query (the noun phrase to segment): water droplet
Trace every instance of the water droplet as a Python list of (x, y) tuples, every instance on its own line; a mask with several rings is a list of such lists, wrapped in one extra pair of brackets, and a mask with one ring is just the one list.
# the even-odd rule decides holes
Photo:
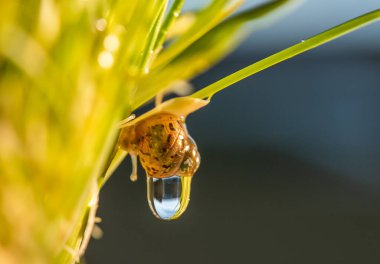
[(186, 209), (189, 203), (190, 197), (191, 181), (192, 177), (170, 176), (172, 177), (162, 178), (147, 177), (147, 196), (149, 205), (151, 210), (156, 217), (163, 220), (172, 220), (177, 218), (181, 216)]

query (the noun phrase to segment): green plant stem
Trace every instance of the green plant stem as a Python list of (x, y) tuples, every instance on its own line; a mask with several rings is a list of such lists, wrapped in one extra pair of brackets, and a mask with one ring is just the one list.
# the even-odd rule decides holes
[(216, 93), (224, 89), (237, 82), (261, 71), (288, 59), (326, 43), (376, 21), (380, 19), (380, 9), (378, 9), (353, 19), (314, 36), (295, 45), (281, 51), (260, 61), (255, 63), (236, 72), (206, 87), (191, 95), (191, 97), (204, 99), (212, 97)]
[(167, 3), (166, 1), (162, 1), (158, 9), (159, 10), (156, 18), (148, 36), (147, 45), (145, 49), (143, 51), (140, 69), (145, 72), (149, 62), (149, 57), (153, 55), (154, 47), (161, 28), (162, 26), (162, 22), (166, 7)]
[(154, 50), (155, 50), (160, 47), (163, 43), (165, 39), (167, 33), (170, 27), (174, 21), (178, 16), (181, 10), (184, 3), (184, 0), (175, 0), (172, 5), (162, 25), (155, 44), (154, 46)]

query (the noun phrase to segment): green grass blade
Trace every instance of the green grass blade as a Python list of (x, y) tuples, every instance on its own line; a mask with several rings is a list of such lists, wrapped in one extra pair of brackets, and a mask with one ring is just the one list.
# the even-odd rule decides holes
[(176, 79), (183, 80), (191, 79), (196, 75), (202, 72), (223, 58), (234, 49), (252, 31), (258, 29), (265, 18), (265, 25), (273, 19), (273, 14), (288, 7), (299, 1), (288, 0), (281, 0), (277, 1), (272, 1), (252, 8), (242, 13), (232, 17), (224, 21), (219, 25), (215, 27), (180, 54), (166, 67), (156, 75), (161, 75), (176, 76)]
[(367, 25), (380, 19), (380, 9), (378, 9), (348, 21), (342, 24), (325, 31), (297, 44), (266, 58), (232, 74), (206, 87), (191, 95), (191, 97), (198, 98), (209, 98), (223, 89), (239, 81), (263, 70), (302, 53), (319, 46)]
[(167, 1), (162, 1), (159, 6), (158, 9), (157, 15), (155, 19), (147, 39), (147, 43), (145, 48), (143, 49), (141, 63), (140, 70), (141, 70), (146, 73), (150, 72), (149, 71), (149, 66), (150, 57), (155, 55), (154, 54), (154, 50), (155, 44), (160, 33), (167, 4)]
[(158, 34), (157, 40), (155, 44), (154, 49), (155, 50), (161, 46), (165, 40), (166, 35), (170, 27), (178, 16), (181, 10), (184, 3), (184, 0), (174, 0), (174, 1), (163, 23), (159, 33)]
[(168, 64), (174, 58), (198, 39), (219, 23), (234, 11), (238, 7), (242, 4), (242, 0), (216, 0), (211, 3), (208, 7), (198, 13), (195, 21), (188, 31), (187, 31), (181, 36), (177, 39), (165, 50), (158, 56), (153, 65), (153, 68), (159, 68), (164, 66)]
[(158, 92), (169, 87), (173, 80), (187, 80), (191, 79), (198, 74), (204, 71), (223, 58), (240, 44), (250, 32), (255, 30), (265, 23), (272, 22), (275, 14), (283, 14), (285, 10), (292, 9), (296, 3), (301, 2), (297, 0), (276, 0), (260, 5), (227, 19), (212, 29), (172, 60), (170, 64), (163, 68), (152, 72), (147, 79), (142, 81), (142, 85), (145, 89), (141, 89), (136, 93), (134, 101), (140, 104), (151, 98)]

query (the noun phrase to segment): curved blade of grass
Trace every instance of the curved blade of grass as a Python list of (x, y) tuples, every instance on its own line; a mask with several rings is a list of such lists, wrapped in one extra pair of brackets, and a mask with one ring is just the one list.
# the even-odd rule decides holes
[(279, 13), (284, 13), (285, 9), (289, 9), (301, 1), (296, 0), (276, 0), (252, 8), (242, 13), (232, 17), (224, 21), (206, 34), (178, 56), (162, 71), (173, 71), (169, 74), (173, 76), (175, 71), (180, 75), (177, 79), (190, 79), (208, 68), (226, 56), (230, 52), (235, 49), (248, 34), (262, 26), (270, 24)]
[(166, 65), (174, 58), (193, 43), (207, 32), (214, 27), (229, 15), (240, 6), (244, 2), (241, 0), (217, 0), (212, 2), (209, 6), (197, 14), (196, 20), (187, 32), (186, 32), (180, 37), (176, 40), (165, 50), (160, 54), (154, 62), (152, 68), (158, 68), (162, 67)]
[[(133, 106), (135, 107), (153, 97), (157, 92), (167, 88), (175, 80), (187, 80), (204, 71), (234, 49), (250, 32), (257, 29), (262, 24), (264, 20), (266, 25), (273, 20), (274, 13), (292, 9), (295, 3), (302, 2), (298, 0), (276, 0), (252, 8), (242, 13), (227, 19), (208, 32), (184, 51), (171, 61), (171, 63), (162, 69), (152, 72), (149, 77), (141, 82), (141, 86), (146, 88), (137, 91), (135, 95)], [(246, 27), (250, 24), (250, 28)]]
[(206, 87), (191, 95), (191, 97), (204, 99), (205, 98), (209, 98), (218, 92), (239, 81), (263, 70), (302, 53), (319, 46), (367, 25), (380, 19), (380, 9), (370, 12), (325, 31), (297, 44), (279, 52), (234, 73)]

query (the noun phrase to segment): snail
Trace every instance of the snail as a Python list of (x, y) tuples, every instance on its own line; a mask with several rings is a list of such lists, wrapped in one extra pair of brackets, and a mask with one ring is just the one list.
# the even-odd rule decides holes
[(118, 141), (118, 147), (123, 150), (128, 152), (131, 157), (132, 163), (132, 167), (131, 181), (137, 181), (137, 157), (146, 172), (147, 180), (147, 196), (150, 209), (157, 218), (165, 220), (172, 220), (178, 218), (186, 209), (189, 203), (190, 195), (191, 180), (200, 165), (200, 156), (195, 142), (188, 133), (185, 122), (187, 115), (208, 104), (209, 101), (188, 97), (179, 97), (163, 102), (150, 111), (135, 119), (130, 118), (121, 123), (121, 130)]

